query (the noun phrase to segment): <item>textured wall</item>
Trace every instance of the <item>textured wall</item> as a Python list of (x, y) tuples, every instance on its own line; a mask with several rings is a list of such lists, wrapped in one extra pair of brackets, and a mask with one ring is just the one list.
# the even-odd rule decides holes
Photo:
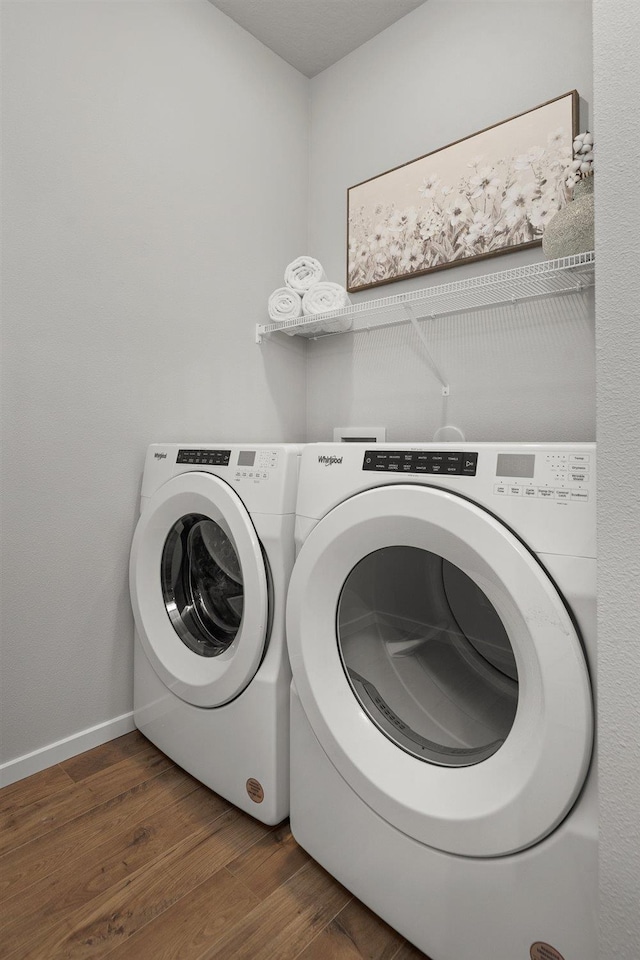
[[(321, 260), (331, 280), (345, 282), (346, 188), (576, 88), (580, 92), (582, 124), (590, 123), (592, 92), (591, 31), (590, 3), (571, 0), (446, 2), (431, 0), (311, 81), (310, 252)], [(504, 308), (495, 312), (428, 324), (425, 331), (451, 389), (444, 401), (439, 384), (430, 374), (420, 343), (409, 327), (311, 343), (309, 352), (308, 431), (310, 440), (331, 439), (334, 425), (385, 424), (392, 440), (428, 440), (445, 423), (457, 424), (471, 440), (593, 440), (595, 433), (593, 305), (586, 298)], [(353, 299), (383, 298), (424, 284), (439, 284), (543, 259), (540, 247), (357, 293)]]
[(597, 279), (596, 307), (597, 329), (597, 432), (599, 463), (599, 638), (598, 645), (601, 935), (600, 956), (603, 960), (637, 960), (640, 950), (640, 510), (640, 293), (638, 275), (640, 260), (640, 180), (624, 161), (629, 144), (640, 143), (640, 121), (637, 105), (640, 100), (640, 8), (635, 0), (621, 0), (616, 4), (594, 0), (594, 90), (597, 121), (596, 228)]
[(165, 3), (3, 2), (4, 123), (3, 552), (2, 760), (7, 761), (131, 710), (132, 634), (127, 568), (145, 450), (151, 440), (303, 440), (305, 427), (303, 344), (254, 345), (254, 323), (264, 319), (266, 299), (292, 258), (306, 248), (308, 81), (204, 0)]

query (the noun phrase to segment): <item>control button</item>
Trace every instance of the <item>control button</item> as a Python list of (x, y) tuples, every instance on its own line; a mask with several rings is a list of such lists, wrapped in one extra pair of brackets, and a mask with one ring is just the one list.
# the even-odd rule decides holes
[(535, 497), (537, 492), (535, 487), (526, 487), (524, 488), (523, 489), (523, 495), (526, 497)]
[(412, 463), (410, 462), (406, 462), (401, 464), (402, 471), (405, 472), (410, 472), (412, 469)]
[(503, 484), (495, 484), (494, 487), (494, 494), (499, 495), (507, 495), (507, 486)]
[(460, 475), (462, 467), (461, 462), (453, 463), (448, 463), (444, 467), (444, 472), (449, 474), (453, 474)]
[(515, 485), (511, 485), (508, 489), (509, 496), (520, 496), (522, 492), (522, 488)]
[(556, 499), (561, 500), (569, 500), (570, 491), (565, 488), (560, 488), (555, 491), (556, 495)]
[(577, 470), (572, 468), (571, 476), (571, 480), (575, 482), (587, 482), (589, 477), (588, 472), (581, 470)]
[(445, 455), (441, 453), (431, 453), (430, 458), (431, 462), (436, 463), (444, 463), (445, 459)]
[(464, 475), (475, 475), (476, 473), (478, 454), (476, 453), (464, 453), (462, 459), (461, 473)]
[(363, 465), (362, 470), (385, 470), (387, 466), (388, 455), (387, 452), (383, 452), (371, 450), (366, 450), (364, 456)]
[(573, 500), (586, 502), (589, 498), (589, 493), (585, 490), (570, 490), (570, 499)]
[(555, 494), (554, 489), (541, 487), (538, 490), (538, 496), (542, 498), (554, 498)]
[(590, 455), (580, 455), (576, 454), (570, 456), (569, 459), (570, 463), (582, 464), (586, 466), (590, 460)]

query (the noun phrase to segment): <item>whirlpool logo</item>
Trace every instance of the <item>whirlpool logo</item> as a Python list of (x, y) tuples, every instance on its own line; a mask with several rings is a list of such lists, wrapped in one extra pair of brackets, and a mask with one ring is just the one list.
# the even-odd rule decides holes
[(336, 456), (318, 455), (318, 462), (327, 466), (332, 466), (338, 464), (342, 464), (343, 460), (342, 456), (338, 457)]
[(162, 460), (167, 458), (167, 453), (165, 452), (155, 452), (153, 457), (157, 460)]

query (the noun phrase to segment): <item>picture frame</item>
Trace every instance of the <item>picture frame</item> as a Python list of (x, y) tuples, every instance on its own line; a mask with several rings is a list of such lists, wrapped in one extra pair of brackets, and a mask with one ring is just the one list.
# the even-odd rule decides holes
[(567, 170), (573, 158), (572, 143), (578, 132), (579, 95), (575, 89), (562, 95), (367, 180), (347, 189), (347, 291), (354, 292), (541, 244), (545, 224), (572, 196), (565, 182)]

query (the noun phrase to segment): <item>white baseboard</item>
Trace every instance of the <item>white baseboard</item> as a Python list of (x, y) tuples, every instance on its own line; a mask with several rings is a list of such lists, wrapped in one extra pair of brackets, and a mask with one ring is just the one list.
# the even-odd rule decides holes
[(96, 746), (100, 745), (134, 730), (133, 712), (129, 712), (44, 747), (0, 765), (0, 787), (8, 785), (79, 754)]

